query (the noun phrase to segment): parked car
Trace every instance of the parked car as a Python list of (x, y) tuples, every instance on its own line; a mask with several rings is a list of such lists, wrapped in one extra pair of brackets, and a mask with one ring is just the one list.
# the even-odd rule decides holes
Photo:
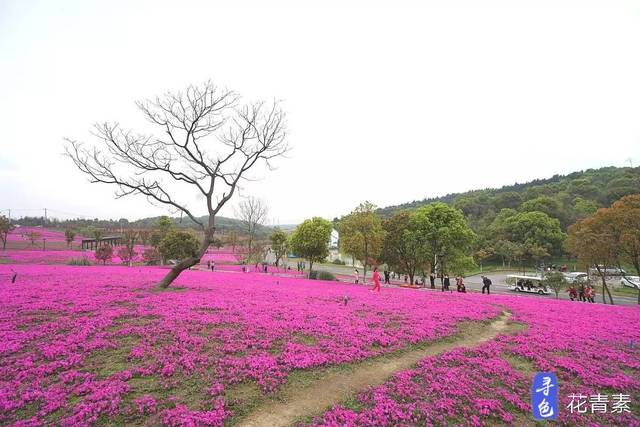
[[(604, 274), (606, 276), (625, 276), (626, 272), (622, 269), (615, 267), (604, 268), (600, 265), (600, 272)], [(594, 267), (590, 269), (590, 273), (595, 275), (599, 275), (601, 273), (599, 273), (597, 268)]]
[(622, 277), (621, 278), (621, 284), (622, 286), (640, 289), (640, 277), (638, 276), (624, 276)]
[(588, 274), (583, 272), (573, 272), (569, 273), (564, 273), (565, 278), (568, 282), (573, 284), (574, 283), (585, 281), (588, 279)]

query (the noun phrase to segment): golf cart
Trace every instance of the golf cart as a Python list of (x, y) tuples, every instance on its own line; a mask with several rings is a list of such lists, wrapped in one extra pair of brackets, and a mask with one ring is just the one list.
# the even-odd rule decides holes
[(509, 290), (517, 292), (530, 293), (542, 295), (548, 295), (551, 293), (543, 282), (543, 277), (539, 276), (515, 275), (508, 275), (507, 278), (508, 283), (515, 283), (509, 286)]

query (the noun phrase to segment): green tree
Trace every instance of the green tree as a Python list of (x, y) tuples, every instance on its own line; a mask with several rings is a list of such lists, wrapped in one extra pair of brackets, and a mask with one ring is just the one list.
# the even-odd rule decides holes
[(495, 253), (501, 257), (503, 267), (511, 268), (512, 262), (519, 261), (522, 257), (524, 250), (523, 245), (509, 240), (503, 239), (495, 241), (494, 245)]
[(150, 244), (154, 247), (159, 248), (161, 243), (170, 231), (175, 230), (175, 225), (168, 216), (161, 216), (155, 223), (149, 240)]
[(194, 256), (197, 252), (200, 244), (197, 238), (190, 232), (173, 229), (170, 229), (160, 243), (158, 248), (164, 260), (174, 259), (179, 261)]
[(576, 197), (573, 201), (573, 208), (576, 219), (582, 219), (586, 217), (595, 213), (599, 207), (598, 203), (593, 200), (588, 200), (581, 197)]
[(103, 262), (103, 265), (106, 265), (106, 262), (111, 260), (113, 256), (113, 248), (109, 245), (104, 245), (96, 248), (95, 253), (95, 258), (98, 260)]
[(9, 234), (14, 228), (9, 219), (5, 216), (0, 216), (0, 238), (2, 241), (3, 246), (3, 250), (5, 250), (8, 237)]
[(375, 212), (376, 206), (369, 202), (363, 202), (356, 209), (342, 219), (339, 226), (340, 240), (341, 251), (359, 260), (364, 265), (364, 277), (366, 277), (367, 265), (371, 265), (380, 256), (384, 235), (384, 230), (382, 226), (382, 220), (379, 215)]
[(549, 196), (540, 196), (522, 203), (520, 209), (523, 212), (534, 212), (536, 211), (545, 213), (550, 217), (555, 218), (563, 222), (565, 217), (561, 203)]
[(101, 241), (104, 236), (104, 234), (102, 230), (94, 226), (87, 226), (83, 231), (83, 235), (93, 238), (96, 242), (97, 245), (99, 245)]
[(593, 266), (601, 280), (603, 291), (603, 303), (607, 303), (605, 297), (608, 294), (610, 303), (614, 303), (606, 282), (606, 270), (617, 264), (620, 254), (620, 250), (611, 218), (606, 209), (600, 209), (593, 215), (577, 222), (569, 227), (566, 245), (568, 251), (574, 255), (586, 265), (589, 267)]
[(518, 208), (522, 202), (522, 196), (518, 193), (513, 191), (509, 191), (496, 194), (494, 201), (494, 206), (497, 212), (505, 208), (514, 209)]
[(610, 204), (611, 203), (627, 195), (632, 195), (638, 193), (638, 189), (640, 188), (640, 178), (636, 176), (623, 176), (609, 181), (606, 188), (606, 196)]
[(559, 294), (562, 290), (566, 288), (567, 284), (567, 280), (562, 273), (553, 271), (555, 272), (550, 272), (544, 275), (543, 284), (552, 289), (556, 295), (556, 299), (559, 299)]
[(68, 248), (74, 240), (76, 235), (76, 231), (71, 228), (66, 228), (65, 231), (65, 238)]
[(309, 274), (311, 274), (313, 263), (324, 260), (330, 254), (328, 249), (332, 227), (331, 222), (319, 217), (313, 217), (312, 219), (308, 219), (298, 226), (291, 237), (291, 248), (295, 254), (308, 260), (309, 262)]
[(419, 270), (424, 268), (429, 258), (429, 252), (426, 250), (427, 246), (426, 237), (421, 231), (416, 221), (412, 221), (412, 214), (407, 211), (400, 211), (395, 213), (388, 219), (384, 221), (383, 225), (385, 233), (384, 237), (382, 253), (382, 260), (395, 270), (409, 275), (412, 284), (414, 282), (414, 277)]
[(462, 212), (443, 203), (437, 202), (418, 208), (414, 213), (412, 218), (418, 231), (426, 241), (426, 247), (434, 270), (438, 270), (443, 274), (448, 273), (448, 269), (460, 270), (464, 266), (474, 265), (470, 254), (476, 235), (468, 226)]
[(271, 243), (271, 249), (273, 250), (275, 257), (275, 264), (278, 268), (280, 260), (283, 256), (287, 254), (288, 249), (289, 245), (289, 238), (286, 232), (277, 227), (273, 231), (270, 237)]
[[(619, 250), (619, 262), (627, 262), (633, 266), (636, 272), (636, 275), (640, 276), (640, 194), (626, 196), (615, 202), (610, 209), (606, 210), (608, 216), (612, 216), (612, 225)], [(638, 289), (638, 304), (640, 304), (640, 289)]]
[(504, 229), (506, 236), (510, 241), (522, 244), (529, 248), (531, 253), (535, 247), (538, 253), (540, 248), (545, 250), (549, 255), (561, 253), (562, 245), (566, 235), (562, 232), (558, 219), (552, 218), (543, 212), (535, 211), (533, 212), (521, 212), (509, 217), (505, 220)]

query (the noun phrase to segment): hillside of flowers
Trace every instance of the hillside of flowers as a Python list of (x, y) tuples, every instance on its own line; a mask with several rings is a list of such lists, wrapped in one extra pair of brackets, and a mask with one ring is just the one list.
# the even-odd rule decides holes
[[(638, 426), (640, 422), (640, 312), (637, 308), (579, 304), (550, 300), (542, 303), (534, 298), (498, 297), (494, 301), (513, 313), (512, 320), (527, 325), (526, 330), (515, 335), (502, 335), (473, 349), (457, 348), (444, 354), (423, 359), (415, 369), (398, 373), (383, 385), (371, 388), (358, 396), (357, 404), (349, 408), (337, 405), (312, 423), (317, 426), (381, 426), (404, 425), (493, 425), (531, 424), (530, 396), (531, 378), (536, 371), (554, 371), (559, 378), (560, 415), (559, 423), (563, 425)], [(624, 400), (629, 404), (616, 403)]]
[[(29, 233), (36, 233), (40, 242), (45, 239), (50, 243), (66, 243), (64, 232), (40, 227), (35, 227), (23, 226), (14, 229), (8, 236), (8, 242), (25, 242), (29, 241)], [(73, 243), (78, 244), (82, 242), (83, 236), (77, 234), (74, 238)]]
[[(95, 258), (95, 252), (91, 250), (44, 250), (12, 249), (8, 249), (4, 251), (0, 251), (0, 260), (6, 263), (19, 264), (66, 264), (74, 260), (86, 259), (90, 262), (96, 264), (102, 264), (103, 262)], [(143, 254), (145, 247), (141, 245), (135, 245), (136, 256), (131, 260), (135, 263), (139, 263), (143, 262)], [(112, 258), (106, 264), (122, 264), (123, 262), (121, 258), (117, 256), (117, 247)]]
[(490, 303), (470, 303), (470, 299), (393, 289), (376, 295), (362, 287), (258, 273), (185, 271), (172, 289), (160, 292), (153, 287), (167, 270), (151, 267), (37, 265), (15, 264), (0, 266), (0, 297), (2, 301), (0, 332), (0, 425), (90, 425), (111, 422), (130, 424), (144, 421), (150, 425), (220, 425), (233, 417), (233, 403), (226, 399), (226, 391), (239, 384), (255, 384), (264, 394), (276, 391), (294, 370), (353, 362), (399, 349), (411, 343), (438, 339), (456, 333), (456, 323), (462, 320), (484, 320), (498, 316), (503, 308)]

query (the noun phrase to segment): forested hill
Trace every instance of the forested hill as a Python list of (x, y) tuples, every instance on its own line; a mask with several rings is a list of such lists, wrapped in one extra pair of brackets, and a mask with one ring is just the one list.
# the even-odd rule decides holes
[(509, 208), (521, 211), (541, 211), (560, 221), (564, 229), (576, 220), (588, 215), (600, 207), (607, 206), (622, 196), (640, 193), (640, 167), (632, 168), (605, 167), (598, 169), (590, 169), (565, 175), (556, 175), (547, 179), (539, 179), (526, 183), (504, 186), (498, 189), (484, 189), (446, 195), (379, 209), (378, 213), (386, 218), (399, 210), (409, 210), (434, 202), (444, 202), (462, 210), (473, 228), (477, 230), (491, 223), (501, 209)]

